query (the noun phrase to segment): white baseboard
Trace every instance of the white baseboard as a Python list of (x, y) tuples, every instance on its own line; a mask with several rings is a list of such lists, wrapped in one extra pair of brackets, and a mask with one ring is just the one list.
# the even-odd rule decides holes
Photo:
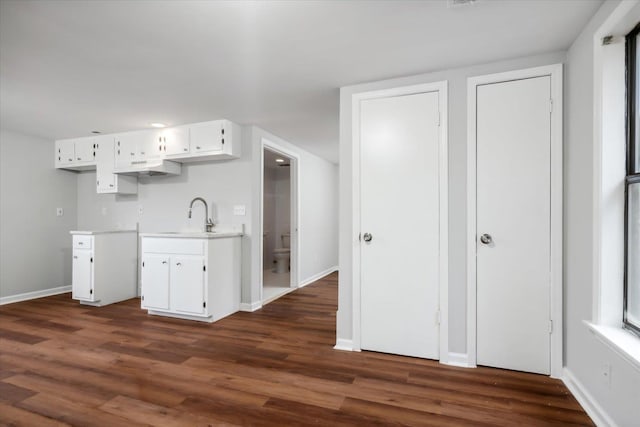
[(447, 365), (460, 367), (471, 368), (475, 368), (476, 366), (469, 363), (468, 354), (464, 353), (449, 352), (447, 356), (449, 357), (446, 361), (440, 360), (441, 363)]
[(617, 427), (616, 423), (611, 418), (598, 403), (577, 378), (565, 367), (563, 371), (563, 375), (562, 380), (566, 386), (571, 392), (589, 416), (598, 427)]
[(0, 305), (2, 305), (14, 303), (29, 300), (56, 295), (71, 292), (71, 286), (63, 286), (59, 287), (47, 289), (29, 292), (0, 298)]
[(308, 285), (338, 270), (338, 266), (333, 266), (304, 280), (302, 281), (298, 287), (300, 288)]
[(241, 303), (240, 306), (239, 310), (241, 311), (248, 312), (253, 312), (258, 310), (262, 308), (262, 302), (258, 301), (259, 302), (249, 303)]
[(347, 351), (354, 351), (353, 346), (353, 342), (352, 340), (340, 339), (338, 338), (334, 347), (334, 349), (338, 350)]

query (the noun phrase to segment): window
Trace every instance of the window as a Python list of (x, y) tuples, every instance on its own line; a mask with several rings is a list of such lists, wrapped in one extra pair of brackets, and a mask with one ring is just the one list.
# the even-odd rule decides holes
[(625, 183), (625, 253), (624, 298), (623, 318), (624, 326), (640, 335), (640, 119), (639, 115), (640, 111), (640, 23), (626, 36), (626, 44), (627, 128), (627, 169)]

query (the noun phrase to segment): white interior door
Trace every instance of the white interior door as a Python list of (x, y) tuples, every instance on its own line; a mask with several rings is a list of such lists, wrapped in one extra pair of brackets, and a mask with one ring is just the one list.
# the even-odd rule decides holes
[(551, 130), (551, 76), (538, 77), (477, 86), (477, 346), (477, 364), (545, 374), (550, 374), (550, 300)]
[(361, 345), (363, 349), (434, 359), (439, 359), (439, 328), (437, 319), (439, 304), (439, 99), (438, 91), (400, 96), (363, 100), (360, 105), (361, 229)]

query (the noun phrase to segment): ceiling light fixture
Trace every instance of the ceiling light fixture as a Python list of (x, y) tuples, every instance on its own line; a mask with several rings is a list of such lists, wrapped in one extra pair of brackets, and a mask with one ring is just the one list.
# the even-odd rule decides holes
[(284, 159), (280, 158), (277, 158), (275, 161), (278, 163), (284, 163)]
[(151, 123), (150, 125), (155, 128), (162, 128), (166, 127), (166, 125), (162, 123), (157, 122), (155, 123)]

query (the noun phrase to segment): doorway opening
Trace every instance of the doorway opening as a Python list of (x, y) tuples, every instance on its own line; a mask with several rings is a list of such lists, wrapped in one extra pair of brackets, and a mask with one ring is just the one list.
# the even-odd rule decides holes
[(295, 157), (264, 143), (263, 148), (262, 223), (262, 303), (264, 305), (288, 293), (297, 288), (297, 199), (296, 195), (297, 183), (297, 165)]

